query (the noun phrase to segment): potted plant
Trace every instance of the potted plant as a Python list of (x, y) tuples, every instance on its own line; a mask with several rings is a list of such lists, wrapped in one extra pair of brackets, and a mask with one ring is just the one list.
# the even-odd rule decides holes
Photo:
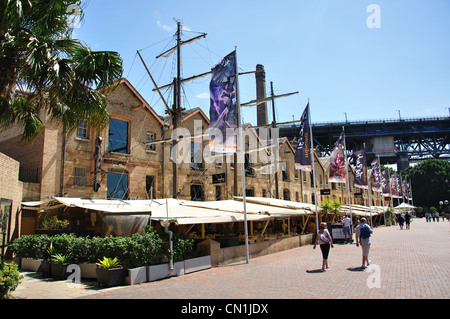
[(52, 255), (51, 261), (52, 261), (51, 265), (51, 269), (52, 277), (56, 280), (64, 280), (68, 278), (69, 274), (68, 272), (67, 274), (67, 268), (70, 263), (71, 257), (70, 255), (54, 254), (56, 255)]
[(43, 277), (47, 278), (52, 277), (52, 273), (51, 266), (52, 263), (51, 256), (58, 254), (55, 248), (52, 243), (53, 242), (50, 242), (50, 246), (47, 249), (47, 258), (44, 258), (41, 263), (39, 270), (42, 274)]
[(97, 264), (98, 268), (96, 269), (97, 275), (97, 281), (99, 286), (109, 287), (121, 285), (125, 284), (125, 269), (121, 265), (117, 257), (111, 258), (104, 257), (103, 260), (99, 259)]

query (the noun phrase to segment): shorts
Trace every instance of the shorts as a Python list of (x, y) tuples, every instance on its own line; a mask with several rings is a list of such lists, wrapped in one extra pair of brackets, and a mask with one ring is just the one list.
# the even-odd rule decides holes
[(320, 244), (320, 248), (322, 253), (323, 259), (328, 259), (328, 256), (330, 248), (330, 244), (329, 243), (327, 244)]
[(350, 226), (345, 226), (343, 229), (343, 231), (344, 235), (348, 235), (351, 236), (351, 231)]
[(371, 244), (370, 243), (368, 244), (361, 245), (362, 249), (362, 253), (364, 257), (368, 257), (369, 256), (370, 246)]

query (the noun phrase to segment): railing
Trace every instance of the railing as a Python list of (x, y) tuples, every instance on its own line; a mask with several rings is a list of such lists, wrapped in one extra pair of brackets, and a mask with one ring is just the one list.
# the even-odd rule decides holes
[[(339, 126), (372, 124), (395, 123), (400, 123), (398, 122), (405, 123), (419, 122), (436, 121), (446, 121), (450, 120), (450, 117), (446, 116), (437, 116), (433, 117), (409, 118), (390, 118), (370, 120), (359, 120), (349, 121), (333, 122), (329, 121), (312, 123), (312, 126), (325, 126), (329, 125), (334, 126)], [(293, 123), (295, 124), (287, 125), (283, 126), (283, 128), (296, 127), (300, 125), (299, 123)]]

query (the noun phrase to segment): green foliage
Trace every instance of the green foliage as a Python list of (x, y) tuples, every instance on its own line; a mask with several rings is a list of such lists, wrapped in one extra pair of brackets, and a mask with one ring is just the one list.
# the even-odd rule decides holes
[(19, 238), (14, 240), (14, 241), (11, 245), (12, 250), (18, 257), (27, 258), (41, 259), (48, 258), (48, 250), (51, 241), (49, 236), (45, 235), (24, 235)]
[(48, 230), (53, 229), (68, 229), (70, 225), (70, 221), (68, 220), (60, 220), (55, 216), (53, 216), (49, 217), (41, 215), (43, 216), (39, 219), (39, 228), (42, 229)]
[(136, 233), (129, 237), (80, 237), (73, 234), (64, 234), (51, 236), (45, 235), (27, 235), (16, 239), (12, 245), (13, 251), (18, 257), (25, 257), (37, 259), (45, 259), (52, 258), (53, 262), (65, 263), (69, 260), (74, 263), (81, 263), (86, 262), (93, 263), (106, 257), (112, 259), (116, 257), (124, 267), (133, 268), (138, 266), (159, 264), (170, 259), (172, 253), (175, 261), (181, 260), (193, 256), (192, 252), (194, 241), (185, 235), (174, 235), (173, 240), (173, 251), (169, 252), (169, 245), (167, 233), (160, 234), (151, 228), (147, 228), (144, 234), (140, 234)]
[(67, 264), (72, 262), (72, 257), (69, 255), (56, 254), (51, 256), (51, 260), (53, 263), (60, 264)]
[(320, 207), (321, 213), (327, 214), (333, 210), (333, 206), (331, 201), (329, 199), (324, 199), (320, 205)]
[(450, 200), (450, 163), (444, 160), (436, 159), (427, 159), (415, 166), (405, 170), (405, 173), (412, 183), (414, 203), (417, 206), (429, 207), (438, 205), (439, 201)]
[[(0, 57), (0, 128), (5, 128), (17, 123), (23, 127), (22, 141), (29, 141), (35, 138), (44, 124), (39, 117), (42, 111), (63, 124), (68, 131), (76, 129), (79, 120), (87, 119), (89, 125), (95, 126), (106, 124), (109, 116), (105, 94), (122, 78), (122, 60), (118, 52), (100, 51), (93, 51), (85, 44), (78, 40), (71, 38), (72, 30), (69, 24), (70, 20), (69, 9), (75, 5), (80, 9), (83, 17), (82, 0), (21, 0), (9, 1), (3, 0), (0, 4), (0, 45), (2, 53)], [(31, 92), (24, 95), (23, 91)], [(23, 92), (16, 92), (17, 88)]]
[(103, 256), (103, 260), (97, 260), (99, 261), (97, 264), (100, 268), (105, 269), (110, 269), (122, 267), (117, 257), (112, 258), (104, 257)]
[(181, 234), (175, 234), (173, 237), (173, 257), (174, 261), (180, 261), (190, 257), (190, 253), (192, 252), (193, 248), (194, 240), (190, 238), (187, 237), (187, 235)]
[(13, 263), (9, 264), (4, 263), (0, 263), (0, 299), (9, 299), (10, 295), (17, 287), (23, 278), (20, 274), (17, 264)]

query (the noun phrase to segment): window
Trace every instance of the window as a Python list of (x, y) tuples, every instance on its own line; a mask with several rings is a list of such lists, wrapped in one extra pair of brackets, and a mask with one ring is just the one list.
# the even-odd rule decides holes
[(283, 192), (283, 198), (284, 200), (288, 200), (289, 202), (290, 198), (290, 191), (288, 189), (284, 189)]
[[(150, 142), (155, 141), (156, 137), (156, 134), (152, 132), (147, 132), (146, 135), (146, 141), (147, 143)], [(146, 144), (146, 150), (149, 151), (154, 151), (156, 150), (156, 146), (155, 144)]]
[(77, 127), (76, 137), (86, 139), (88, 138), (87, 133), (87, 121), (85, 120), (80, 120), (78, 123), (78, 129)]
[(109, 137), (108, 152), (113, 152), (125, 154), (129, 154), (128, 139), (129, 125), (128, 121), (120, 120), (115, 118), (111, 118), (109, 124)]
[(146, 178), (146, 189), (147, 199), (155, 199), (155, 187), (154, 183), (155, 179), (154, 176), (151, 176), (147, 175)]
[(281, 162), (282, 173), (282, 177), (283, 181), (287, 181), (291, 180), (289, 178), (288, 167), (288, 163), (284, 161)]
[(73, 180), (73, 185), (76, 186), (86, 186), (86, 169), (84, 168), (74, 167)]
[(244, 157), (244, 167), (246, 176), (252, 176), (254, 175), (253, 168), (251, 166), (251, 161), (250, 154), (245, 154)]
[(215, 188), (216, 192), (216, 196), (215, 196), (217, 201), (221, 200), (222, 198), (221, 186), (216, 186)]
[(191, 185), (191, 190), (190, 188), (191, 194), (191, 200), (194, 201), (204, 201), (205, 198), (203, 186), (201, 185)]
[(201, 169), (202, 167), (202, 143), (196, 142), (191, 142), (191, 163), (190, 165), (191, 169)]
[(110, 199), (128, 199), (128, 175), (125, 173), (116, 173), (108, 172), (107, 179), (107, 198)]

